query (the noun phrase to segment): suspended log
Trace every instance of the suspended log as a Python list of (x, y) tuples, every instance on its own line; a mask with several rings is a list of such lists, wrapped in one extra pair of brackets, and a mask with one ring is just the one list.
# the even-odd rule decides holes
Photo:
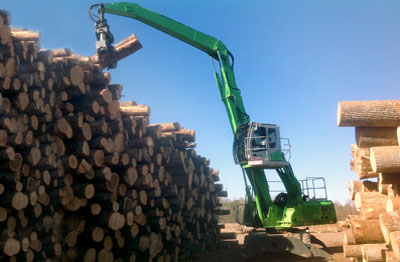
[[(129, 37), (114, 45), (114, 50), (111, 57), (107, 57), (113, 62), (111, 63), (115, 63), (132, 54), (139, 50), (142, 46), (138, 39), (137, 39), (136, 35), (133, 34), (129, 36)], [(107, 64), (99, 58), (97, 54), (91, 57), (94, 63), (100, 64), (102, 68), (106, 68)]]

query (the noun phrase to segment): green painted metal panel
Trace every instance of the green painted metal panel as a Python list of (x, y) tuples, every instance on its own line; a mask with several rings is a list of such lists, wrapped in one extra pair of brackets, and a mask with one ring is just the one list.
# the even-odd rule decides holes
[(270, 160), (273, 161), (282, 161), (284, 160), (282, 156), (282, 152), (281, 150), (277, 150), (274, 152), (269, 154)]

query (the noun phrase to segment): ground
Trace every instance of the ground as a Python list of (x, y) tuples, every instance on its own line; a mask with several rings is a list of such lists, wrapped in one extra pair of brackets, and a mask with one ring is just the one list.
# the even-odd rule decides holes
[[(193, 257), (192, 262), (198, 262), (202, 261), (213, 262), (242, 262), (249, 261), (253, 262), (272, 261), (278, 262), (291, 261), (326, 261), (323, 259), (308, 259), (288, 257), (265, 255), (265, 254), (245, 260), (241, 255), (241, 251), (240, 250), (243, 245), (244, 238), (248, 229), (243, 230), (239, 224), (225, 224), (226, 228), (221, 231), (230, 232), (236, 232), (237, 236), (238, 244), (233, 244), (228, 248), (218, 248), (217, 250), (201, 254)], [(310, 227), (310, 233), (323, 242), (326, 246), (325, 251), (332, 255), (333, 259), (337, 262), (347, 262), (351, 260), (344, 258), (343, 253), (342, 244), (344, 232), (349, 229), (343, 228), (337, 224), (333, 225), (323, 225)], [(317, 245), (316, 245), (318, 247), (322, 247)]]

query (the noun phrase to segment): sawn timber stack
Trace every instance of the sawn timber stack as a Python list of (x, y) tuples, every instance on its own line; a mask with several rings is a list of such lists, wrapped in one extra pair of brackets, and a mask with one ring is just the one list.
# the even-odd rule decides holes
[[(218, 172), (209, 166), (209, 159), (196, 155), (194, 130), (183, 129), (178, 123), (149, 124), (150, 107), (131, 102), (120, 102), (122, 85), (110, 83), (112, 77), (90, 58), (75, 55), (69, 49), (47, 50), (40, 49), (38, 32), (10, 28), (10, 16), (6, 11), (0, 12), (0, 198), (1, 261), (185, 261), (191, 253), (213, 248), (217, 244), (219, 206), (219, 196), (226, 196), (221, 184), (213, 184), (219, 180)], [(121, 43), (121, 58), (141, 47), (136, 37), (132, 36)]]
[(355, 206), (360, 212), (360, 216), (349, 216), (351, 231), (345, 237), (343, 243), (344, 255), (354, 261), (400, 261), (400, 149), (399, 145), (400, 137), (400, 100), (385, 100), (381, 101), (358, 101), (340, 102), (338, 106), (338, 126), (355, 126), (356, 144), (351, 145), (351, 154), (353, 158), (350, 164), (351, 170), (355, 171), (360, 181), (350, 181), (349, 187), (351, 200), (355, 200)]

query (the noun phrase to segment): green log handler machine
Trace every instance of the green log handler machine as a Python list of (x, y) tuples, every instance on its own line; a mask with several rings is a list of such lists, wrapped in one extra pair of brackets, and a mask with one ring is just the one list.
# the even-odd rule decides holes
[[(290, 146), (287, 139), (280, 138), (279, 125), (251, 122), (249, 116), (246, 112), (240, 90), (237, 86), (233, 69), (234, 59), (232, 54), (220, 40), (152, 11), (146, 9), (135, 3), (117, 2), (108, 4), (96, 4), (91, 6), (88, 11), (88, 15), (95, 23), (95, 31), (97, 39), (96, 46), (100, 60), (110, 68), (116, 68), (116, 63), (112, 60), (114, 39), (104, 15), (106, 13), (135, 19), (169, 35), (203, 51), (211, 57), (214, 70), (214, 75), (221, 98), (225, 106), (234, 137), (234, 161), (241, 166), (245, 184), (246, 202), (243, 208), (243, 224), (263, 230), (254, 230), (246, 236), (242, 254), (246, 257), (250, 257), (264, 253), (278, 253), (285, 252), (304, 257), (330, 257), (328, 253), (311, 245), (307, 226), (336, 223), (336, 216), (333, 203), (326, 198), (325, 178), (310, 177), (304, 180), (297, 180), (289, 162)], [(286, 190), (272, 199), (268, 182), (264, 170), (266, 169), (276, 170)], [(316, 190), (312, 185), (316, 180), (322, 180), (325, 194), (321, 197), (310, 194)], [(218, 61), (218, 72), (213, 62)], [(97, 15), (92, 12), (97, 9)]]

